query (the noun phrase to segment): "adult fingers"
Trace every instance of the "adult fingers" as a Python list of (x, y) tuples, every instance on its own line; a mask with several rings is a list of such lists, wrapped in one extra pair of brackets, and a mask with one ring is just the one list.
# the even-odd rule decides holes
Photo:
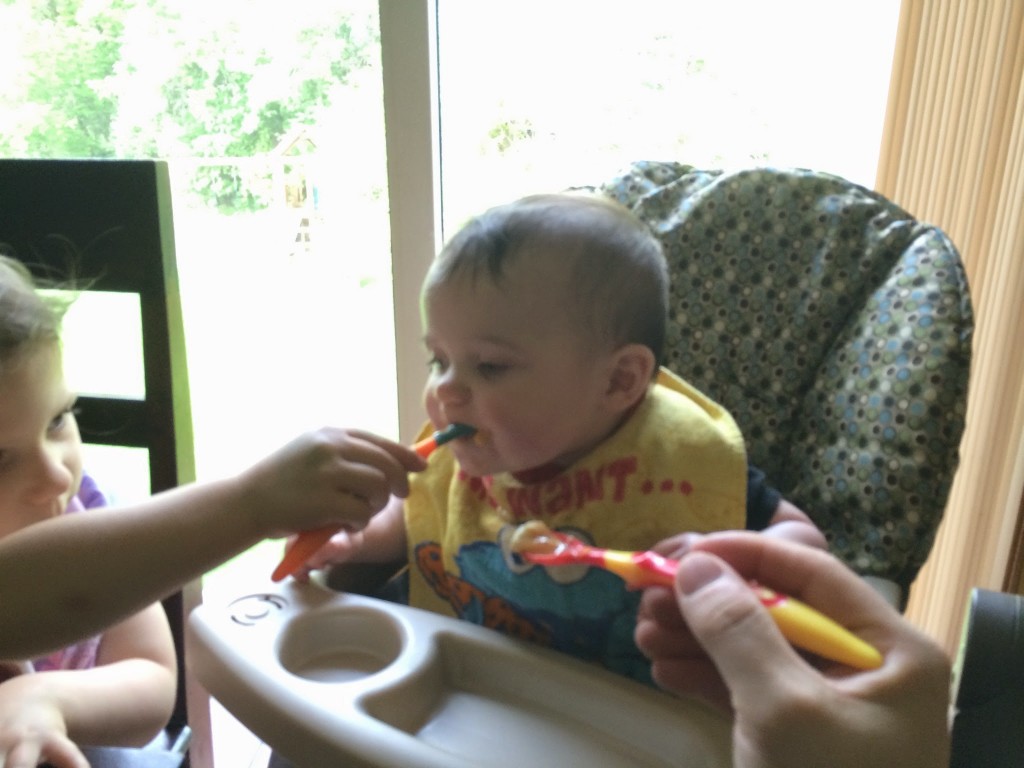
[(692, 696), (700, 699), (726, 714), (731, 713), (732, 709), (730, 691), (718, 670), (707, 655), (703, 654), (699, 657), (681, 658), (659, 658), (652, 662), (651, 671), (652, 678), (658, 687), (682, 696)]
[(900, 628), (901, 619), (898, 613), (862, 579), (830, 554), (818, 549), (749, 532), (724, 532), (705, 536), (694, 545), (694, 550), (712, 554), (724, 560), (745, 578), (755, 580), (814, 607), (854, 633), (871, 642), (873, 638), (881, 641)]
[(815, 672), (789, 645), (745, 580), (716, 555), (695, 550), (681, 560), (676, 577), (676, 594), (680, 609), (691, 630), (714, 664), (729, 690), (733, 706), (738, 710), (763, 709), (769, 706), (774, 693)]
[(703, 538), (704, 534), (693, 532), (685, 532), (662, 540), (656, 543), (651, 550), (668, 558), (677, 560), (681, 558), (695, 546), (695, 544)]
[(702, 648), (691, 632), (682, 615), (673, 590), (662, 587), (652, 587), (644, 591), (638, 611), (635, 638), (638, 646), (649, 658), (705, 656)]

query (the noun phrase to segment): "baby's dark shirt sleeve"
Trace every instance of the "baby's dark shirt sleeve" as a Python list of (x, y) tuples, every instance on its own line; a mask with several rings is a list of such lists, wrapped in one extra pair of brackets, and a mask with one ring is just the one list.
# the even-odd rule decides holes
[(768, 484), (764, 473), (757, 467), (748, 463), (746, 528), (750, 530), (759, 531), (767, 528), (776, 509), (781, 499), (781, 493)]

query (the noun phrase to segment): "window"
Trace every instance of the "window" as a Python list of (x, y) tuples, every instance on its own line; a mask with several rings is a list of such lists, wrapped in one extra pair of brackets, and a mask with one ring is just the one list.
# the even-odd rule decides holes
[(244, 467), (306, 427), (357, 421), (383, 433), (395, 433), (388, 207), (384, 150), (377, 6), (370, 0), (325, 4), (308, 2), (274, 7), (258, 4), (261, 24), (243, 23), (257, 6), (244, 0), (196, 4), (102, 4), (83, 1), (53, 5), (14, 1), (0, 6), (0, 46), (5, 52), (5, 77), (0, 88), (0, 151), (7, 156), (163, 157), (169, 160), (174, 186), (174, 224), (188, 340), (199, 477), (213, 477)]
[[(142, 355), (142, 333), (140, 301), (137, 295), (124, 293), (82, 292), (70, 306), (64, 318), (62, 335), (65, 374), (72, 389), (81, 394), (93, 394), (142, 399), (145, 395), (145, 388)], [(146, 449), (95, 445), (83, 446), (83, 462), (112, 505), (134, 502), (146, 498), (150, 492), (149, 458)], [(102, 337), (101, 345), (94, 341)]]
[(878, 0), (846, 5), (800, 0), (767, 3), (750, 0), (641, 0), (626, 4), (538, 0), (458, 2), (440, 0), (438, 18), (443, 201), (446, 232), (485, 207), (527, 193), (602, 182), (634, 160), (673, 160), (705, 169), (760, 164), (804, 167), (830, 171), (870, 187), (874, 184), (899, 8), (899, 0)]
[[(157, 156), (169, 159), (175, 184), (175, 232), (187, 327), (199, 477), (211, 477), (238, 470), (308, 426), (352, 423), (397, 435), (390, 227), (402, 228), (405, 209), (387, 183), (378, 6), (370, 0), (274, 7), (238, 0), (182, 6), (164, 2), (125, 6), (77, 2), (48, 7), (17, 0), (0, 6), (0, 43), (7, 75), (0, 87), (0, 151), (9, 156)], [(821, 168), (872, 185), (898, 9), (898, 0), (876, 0), (843, 8), (800, 0), (767, 4), (749, 1), (642, 0), (624, 7), (576, 0), (520, 0), (513, 8), (493, 0), (441, 0), (436, 9), (442, 192), (445, 231), (491, 204), (533, 191), (600, 182), (634, 159), (672, 159), (702, 167), (765, 163)], [(384, 0), (396, 48), (431, 32), (433, 2)], [(400, 59), (391, 75), (393, 114), (430, 95), (416, 92), (426, 60)], [(420, 147), (390, 147), (408, 153), (393, 175), (403, 188), (418, 173), (435, 172)], [(414, 318), (398, 335), (417, 338), (415, 287), (398, 308)], [(438, 233), (408, 234), (432, 254)], [(409, 126), (409, 114), (393, 115), (391, 134)], [(420, 191), (412, 207), (434, 206)], [(421, 255), (404, 270), (425, 269)], [(239, 23), (258, 11), (261, 24)]]
[[(0, 5), (0, 39), (5, 75), (0, 85), (0, 154), (32, 157), (160, 157), (168, 160), (172, 178), (176, 248), (186, 330), (198, 479), (236, 473), (305, 430), (328, 424), (355, 424), (386, 434), (397, 435), (390, 246), (377, 5), (373, 0), (269, 6), (238, 0), (210, 3), (94, 3), (82, 0), (49, 5), (18, 0)], [(81, 308), (68, 323), (69, 350), (109, 337), (119, 320)], [(108, 367), (89, 364), (84, 386)], [(258, 5), (261, 24), (244, 23)]]

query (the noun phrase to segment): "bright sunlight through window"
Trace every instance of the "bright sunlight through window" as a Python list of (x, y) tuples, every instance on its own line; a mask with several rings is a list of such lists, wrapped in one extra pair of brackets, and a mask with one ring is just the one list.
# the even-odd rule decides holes
[(519, 0), (511, 5), (490, 0), (451, 2), (438, 3), (444, 218), (447, 233), (484, 207), (524, 194), (602, 182), (634, 160), (672, 160), (706, 169), (757, 165), (796, 166), (831, 172), (873, 187), (888, 88), (899, 5), (898, 0), (871, 0), (847, 5), (810, 0), (715, 0), (640, 0), (626, 4), (571, 0)]

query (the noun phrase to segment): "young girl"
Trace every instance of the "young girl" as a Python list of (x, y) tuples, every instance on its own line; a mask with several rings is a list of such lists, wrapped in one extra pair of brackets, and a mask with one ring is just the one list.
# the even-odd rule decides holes
[[(157, 602), (99, 634), (48, 655), (21, 663), (25, 672), (0, 683), (0, 754), (6, 755), (7, 764), (34, 765), (44, 759), (61, 766), (79, 765), (75, 744), (141, 745), (153, 738), (166, 723), (173, 706), (176, 686), (176, 664), (172, 639), (162, 607)], [(59, 336), (60, 309), (37, 294), (23, 266), (6, 258), (0, 262), (0, 538), (61, 514), (84, 514), (86, 508), (104, 505), (104, 497), (82, 469), (81, 441), (73, 411), (75, 397), (65, 382)]]
[(304, 433), (237, 475), (175, 488), (128, 507), (87, 509), (103, 503), (102, 495), (82, 469), (81, 442), (73, 412), (74, 398), (63, 377), (59, 329), (63, 308), (38, 295), (22, 264), (0, 256), (0, 766), (34, 766), (43, 762), (58, 768), (89, 768), (77, 745), (139, 745), (147, 742), (164, 726), (173, 706), (176, 673), (173, 646), (159, 599), (265, 538), (330, 525), (356, 531), (392, 499), (408, 494), (408, 473), (424, 469), (424, 461), (406, 446), (362, 431), (326, 427)]

